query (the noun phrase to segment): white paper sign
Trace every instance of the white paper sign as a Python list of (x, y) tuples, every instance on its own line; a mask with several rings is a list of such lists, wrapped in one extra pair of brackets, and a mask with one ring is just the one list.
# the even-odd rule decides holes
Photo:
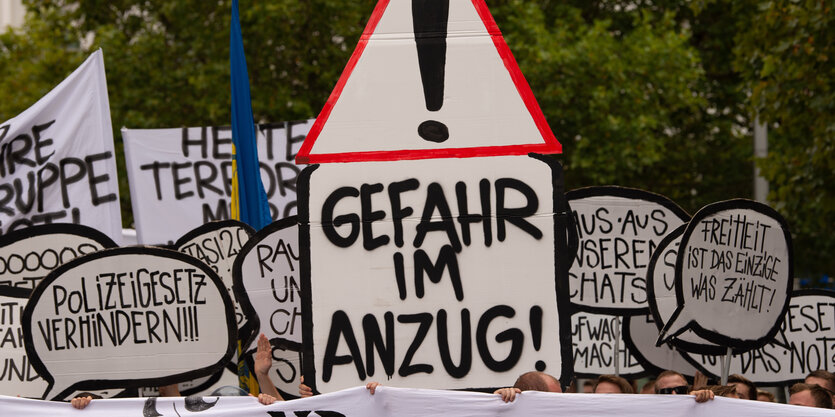
[(666, 197), (641, 190), (606, 186), (585, 188), (567, 192), (566, 196), (572, 209), (579, 236), (579, 242), (577, 254), (569, 274), (572, 302), (579, 310), (598, 313), (626, 315), (647, 313), (648, 309), (646, 289), (646, 274), (650, 259), (660, 241), (671, 231), (688, 220), (690, 216)]
[(786, 221), (775, 211), (766, 205), (748, 200), (730, 200), (709, 205), (701, 209), (688, 224), (682, 237), (676, 264), (676, 296), (678, 307), (662, 331), (658, 342), (666, 341), (690, 329), (708, 341), (740, 351), (755, 349), (768, 343), (778, 331), (781, 320), (787, 309), (793, 278), (791, 238)]
[[(230, 219), (232, 164), (232, 145), (231, 127), (199, 127), (168, 129), (122, 129), (133, 210), (136, 221), (137, 237), (140, 243), (153, 244), (170, 243), (190, 230), (210, 221)], [(269, 201), (272, 218), (276, 220), (296, 214), (296, 178), (302, 167), (294, 164), (294, 158), (313, 121), (257, 125), (257, 142), (261, 176)]]
[(587, 378), (595, 378), (599, 375), (606, 374), (617, 374), (625, 378), (638, 378), (647, 373), (641, 363), (637, 360), (624, 340), (624, 318), (616, 316), (581, 312), (572, 314), (572, 338), (574, 357), (574, 369), (576, 377)]
[(654, 345), (658, 335), (658, 330), (651, 315), (635, 315), (625, 317), (623, 324), (623, 338), (630, 352), (648, 373), (657, 375), (666, 370), (674, 370), (684, 375), (695, 376), (696, 369), (681, 352), (667, 344), (660, 346)]
[[(835, 372), (835, 292), (823, 290), (802, 290), (793, 293), (779, 331), (774, 340), (760, 348), (733, 355), (731, 361), (730, 372), (742, 374), (759, 385), (788, 385), (802, 380), (811, 372), (820, 369)], [(721, 362), (718, 356), (695, 354), (689, 354), (687, 359), (706, 374), (713, 376), (721, 375)]]
[(42, 394), (44, 398), (60, 398), (73, 389), (95, 389), (170, 384), (212, 374), (228, 362), (234, 351), (236, 329), (232, 302), (220, 278), (202, 262), (178, 252), (152, 247), (127, 247), (104, 250), (72, 261), (51, 272), (34, 291), (23, 313), (23, 330), (27, 355), (38, 373), (49, 382), (49, 388)]
[(86, 225), (102, 232), (118, 243), (121, 237), (121, 216), (115, 155), (102, 53), (100, 50), (93, 53), (80, 67), (31, 107), (14, 118), (0, 124), (0, 234), (34, 225), (54, 223), (73, 223)]
[(252, 370), (252, 357), (256, 349), (257, 335), (264, 334), (271, 343), (273, 365), (269, 374), (275, 386), (285, 398), (297, 397), (301, 374), (302, 318), (300, 283), (300, 253), (297, 217), (293, 216), (272, 223), (256, 233), (242, 250), (234, 266), (235, 289), (251, 328), (250, 333), (239, 335), (244, 342), (245, 357)]
[(0, 236), (0, 287), (5, 286), (34, 289), (38, 284), (50, 271), (71, 260), (103, 249), (117, 246), (111, 239), (102, 233), (86, 226), (71, 224), (50, 224), (30, 227)]
[(570, 324), (565, 277), (558, 264), (567, 263), (564, 234), (567, 208), (554, 184), (561, 184), (561, 167), (550, 158), (538, 156), (506, 156), (499, 157), (335, 164), (324, 164), (306, 169), (300, 178), (300, 241), (302, 256), (302, 279), (305, 382), (321, 392), (330, 392), (371, 380), (385, 380), (388, 385), (443, 388), (489, 387), (532, 369), (548, 372), (566, 381), (571, 369)]
[(47, 386), (47, 382), (40, 377), (30, 363), (24, 347), (21, 324), (23, 310), (31, 290), (23, 288), (0, 287), (0, 395), (18, 396), (30, 398), (40, 398)]

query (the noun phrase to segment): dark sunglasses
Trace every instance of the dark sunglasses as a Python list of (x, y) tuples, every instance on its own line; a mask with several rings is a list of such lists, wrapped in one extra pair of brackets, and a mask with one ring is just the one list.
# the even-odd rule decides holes
[(689, 389), (689, 387), (685, 385), (681, 386), (680, 386), (665, 388), (658, 389), (657, 393), (660, 394), (672, 394), (674, 393), (680, 395), (684, 395), (688, 393)]

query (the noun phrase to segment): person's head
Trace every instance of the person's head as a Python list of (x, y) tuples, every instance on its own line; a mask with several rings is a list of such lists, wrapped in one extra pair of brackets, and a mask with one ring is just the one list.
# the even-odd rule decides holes
[(741, 375), (737, 374), (733, 374), (728, 377), (728, 384), (736, 386), (736, 391), (740, 399), (757, 400), (757, 390), (755, 384), (751, 381)]
[(523, 374), (518, 378), (513, 387), (521, 390), (522, 391), (536, 391), (562, 393), (562, 389), (559, 381), (554, 377), (548, 374), (541, 372), (532, 371)]
[(635, 393), (634, 392), (632, 385), (625, 379), (621, 377), (613, 375), (600, 375), (598, 378), (593, 387), (593, 393), (604, 394), (618, 393), (629, 394)]
[(685, 377), (681, 374), (675, 371), (667, 370), (658, 375), (655, 384), (655, 394), (676, 394), (681, 395), (688, 394), (690, 390)]
[(832, 408), (832, 399), (828, 392), (818, 385), (802, 383), (795, 383), (790, 389), (790, 393), (789, 404), (822, 408)]
[(586, 380), (583, 384), (583, 393), (592, 393), (594, 392), (594, 388), (595, 382), (590, 380)]
[(835, 403), (835, 374), (824, 370), (816, 370), (811, 373), (806, 377), (804, 383), (812, 385), (810, 384), (818, 385), (822, 388), (829, 393), (832, 398), (833, 403)]
[(727, 385), (713, 385), (705, 387), (704, 389), (707, 389), (713, 392), (715, 396), (718, 396), (730, 398), (735, 398), (742, 399), (737, 391), (737, 386), (732, 384)]
[(775, 396), (771, 392), (762, 390), (758, 390), (757, 393), (757, 400), (759, 401), (770, 402), (774, 402), (775, 400)]
[(654, 394), (655, 392), (655, 385), (656, 379), (652, 379), (648, 381), (641, 387), (640, 394)]

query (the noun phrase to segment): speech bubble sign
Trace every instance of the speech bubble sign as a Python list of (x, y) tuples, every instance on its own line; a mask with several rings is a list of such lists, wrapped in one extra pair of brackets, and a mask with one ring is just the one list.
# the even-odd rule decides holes
[(532, 369), (548, 372), (567, 384), (572, 374), (567, 268), (568, 262), (568, 208), (562, 193), (562, 169), (552, 158), (534, 155), (390, 161), (308, 166), (299, 177), (299, 208), (302, 306), (305, 383), (320, 392), (330, 392), (385, 377), (386, 385), (451, 389), (488, 388)]
[(651, 315), (637, 315), (624, 317), (623, 326), (623, 339), (630, 352), (638, 363), (648, 372), (656, 375), (665, 370), (675, 370), (686, 376), (695, 376), (696, 369), (681, 353), (667, 344), (660, 346), (655, 346), (655, 340), (658, 334), (658, 330)]
[[(687, 224), (683, 224), (668, 234), (659, 244), (650, 261), (647, 272), (647, 288), (648, 300), (653, 323), (657, 326), (657, 331), (652, 336), (654, 340), (674, 313), (678, 306), (675, 291), (675, 267), (681, 240)], [(726, 348), (710, 342), (700, 337), (691, 330), (687, 330), (668, 342), (682, 351), (713, 355), (726, 354)]]
[(107, 248), (113, 248), (118, 245), (106, 235), (90, 227), (76, 224), (49, 224), (30, 227), (10, 232), (0, 238), (0, 286), (10, 286), (34, 289), (38, 284), (50, 271), (75, 258)]
[(237, 327), (239, 331), (247, 324), (245, 316), (235, 296), (233, 289), (233, 265), (241, 250), (255, 230), (250, 226), (237, 220), (225, 220), (206, 223), (188, 232), (176, 241), (174, 245), (178, 251), (189, 255), (202, 261), (216, 272), (222, 280), (234, 302)]
[(270, 341), (272, 348), (272, 366), (269, 373), (274, 385), (285, 399), (297, 397), (301, 374), (302, 319), (301, 308), (298, 220), (295, 215), (272, 223), (257, 232), (243, 248), (233, 268), (234, 288), (253, 331), (240, 337), (244, 341), (245, 361), (254, 370), (253, 358), (257, 334), (264, 334)]
[(31, 289), (2, 286), (0, 290), (0, 395), (17, 396), (32, 398), (39, 398), (47, 386), (47, 382), (41, 378), (31, 364), (25, 350), (21, 327), (23, 311), (30, 294)]
[(231, 298), (217, 274), (197, 259), (175, 251), (152, 247), (126, 247), (103, 250), (69, 262), (51, 272), (34, 291), (23, 313), (23, 330), (27, 355), (38, 373), (50, 383), (42, 398), (59, 398), (71, 389), (96, 389), (171, 384), (211, 374), (228, 362), (234, 352), (236, 326)]
[(766, 205), (748, 200), (737, 199), (711, 204), (701, 209), (689, 223), (684, 233), (676, 263), (676, 296), (678, 307), (660, 334), (657, 343), (662, 343), (690, 329), (708, 341), (740, 351), (755, 349), (764, 345), (778, 332), (780, 320), (788, 307), (793, 277), (792, 242), (787, 223), (780, 214)]
[(690, 216), (676, 204), (664, 196), (642, 190), (611, 186), (580, 188), (566, 193), (579, 234), (579, 243), (576, 258), (569, 272), (571, 302), (578, 310), (596, 313), (620, 315), (645, 314), (648, 310), (646, 288), (647, 267), (656, 246), (666, 234), (688, 220)]
[[(617, 374), (625, 378), (639, 378), (646, 375), (646, 371), (623, 340), (624, 330), (624, 318), (616, 316), (581, 312), (572, 314), (572, 339), (574, 355), (574, 366), (575, 376), (583, 378), (594, 378), (603, 374)], [(615, 363), (615, 351), (618, 351), (618, 367)]]
[[(729, 372), (741, 374), (759, 385), (786, 386), (802, 380), (810, 373), (819, 369), (835, 372), (835, 292), (820, 289), (794, 291), (779, 329), (775, 338), (763, 347), (732, 355)], [(721, 374), (720, 356), (695, 354), (685, 354), (686, 358), (696, 367), (707, 375), (716, 377)]]
[(263, 333), (268, 339), (279, 341), (285, 345), (289, 343), (299, 349), (302, 341), (301, 329), (300, 276), (297, 216), (292, 216), (272, 223), (257, 232), (241, 250), (233, 266), (233, 288), (240, 303), (242, 310), (250, 324), (251, 332), (240, 335), (245, 352), (253, 350), (257, 334)]

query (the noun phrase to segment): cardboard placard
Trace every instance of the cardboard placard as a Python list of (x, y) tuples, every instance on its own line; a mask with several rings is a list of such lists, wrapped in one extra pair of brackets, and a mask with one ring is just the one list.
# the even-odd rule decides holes
[(301, 374), (301, 356), (302, 329), (300, 253), (297, 217), (293, 216), (273, 223), (256, 233), (244, 247), (234, 265), (234, 288), (252, 330), (242, 335), (244, 356), (252, 370), (257, 336), (262, 333), (269, 339), (272, 347), (273, 366), (270, 371), (270, 376), (277, 389), (285, 399), (297, 397)]
[(21, 327), (23, 309), (32, 290), (24, 288), (0, 287), (0, 395), (19, 396), (29, 398), (39, 398), (47, 386), (47, 382), (41, 378), (32, 366), (25, 351)]
[(573, 190), (565, 194), (573, 213), (579, 236), (577, 255), (569, 273), (572, 304), (579, 310), (596, 313), (621, 315), (644, 314), (648, 312), (646, 285), (647, 266), (656, 247), (665, 235), (689, 219), (688, 214), (672, 201), (663, 196), (642, 190), (610, 186), (602, 186)]
[(52, 224), (35, 226), (12, 232), (0, 237), (0, 287), (7, 286), (34, 289), (50, 271), (71, 260), (103, 249), (117, 247), (116, 243), (104, 234), (87, 226), (72, 224)]
[(228, 363), (234, 351), (236, 327), (232, 302), (220, 278), (206, 265), (194, 258), (178, 252), (154, 247), (127, 247), (104, 250), (71, 261), (52, 271), (35, 290), (23, 313), (23, 332), (27, 355), (37, 372), (50, 383), (43, 398), (61, 398), (71, 390), (166, 385), (212, 374)]
[(57, 86), (21, 114), (0, 124), (0, 234), (32, 226), (62, 222), (86, 225), (100, 231), (118, 243), (121, 238), (121, 217), (116, 162), (102, 52), (98, 50)]
[(626, 345), (637, 362), (650, 374), (658, 374), (666, 370), (674, 370), (686, 376), (694, 376), (697, 370), (681, 352), (667, 344), (656, 346), (655, 341), (659, 332), (651, 315), (635, 315), (624, 317), (623, 325), (623, 338)]
[(688, 224), (682, 237), (676, 264), (676, 297), (678, 307), (659, 335), (658, 343), (664, 342), (690, 329), (706, 340), (741, 352), (762, 347), (772, 339), (779, 329), (780, 322), (788, 307), (793, 277), (792, 242), (785, 219), (774, 210), (763, 204), (748, 200), (729, 200), (708, 205), (701, 209)]
[[(574, 357), (574, 369), (576, 377), (585, 378), (594, 378), (603, 374), (617, 374), (622, 377), (632, 379), (644, 376), (646, 371), (624, 340), (626, 317), (581, 312), (577, 312), (572, 315), (572, 338)], [(618, 364), (614, 364), (617, 358)]]
[[(232, 168), (232, 135), (230, 126), (163, 129), (122, 129), (127, 167), (138, 241), (147, 244), (169, 244), (188, 231), (211, 221), (231, 219), (230, 213)], [(294, 162), (298, 149), (312, 125), (312, 121), (289, 122), (257, 125), (256, 135), (262, 179), (274, 221), (296, 214), (296, 179), (302, 167)]]

